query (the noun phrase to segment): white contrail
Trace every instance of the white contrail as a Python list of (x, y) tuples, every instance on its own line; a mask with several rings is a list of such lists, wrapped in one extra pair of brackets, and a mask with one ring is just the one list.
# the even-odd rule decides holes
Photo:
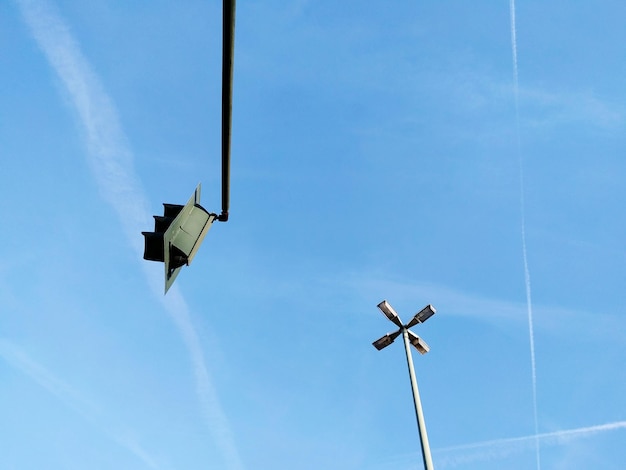
[(108, 437), (128, 450), (150, 468), (155, 469), (160, 468), (155, 459), (135, 441), (125, 437), (125, 433), (120, 431), (118, 426), (114, 432), (111, 425), (105, 425), (101, 412), (96, 405), (88, 401), (69, 385), (54, 375), (40, 364), (35, 361), (9, 340), (0, 339), (0, 358), (15, 369), (29, 377), (87, 420), (98, 424)]
[(510, 12), (511, 32), (512, 52), (514, 72), (514, 88), (516, 103), (516, 111), (518, 111), (517, 101), (518, 97), (518, 72), (517, 49), (516, 26), (515, 4), (515, 0), (510, 0)]
[[(467, 468), (469, 464), (488, 461), (495, 462), (525, 452), (532, 451), (538, 438), (544, 446), (559, 446), (566, 445), (577, 439), (583, 439), (597, 434), (619, 430), (626, 430), (626, 421), (618, 421), (600, 425), (578, 428), (512, 438), (497, 439), (455, 446), (433, 449), (437, 469), (462, 467)], [(398, 454), (384, 461), (372, 463), (371, 468), (383, 469), (414, 468), (415, 462), (420, 460), (420, 456), (416, 453)]]
[(499, 439), (457, 446), (435, 449), (434, 453), (438, 456), (437, 462), (439, 467), (450, 468), (476, 461), (491, 461), (500, 459), (526, 450), (538, 440), (542, 441), (545, 446), (565, 445), (576, 439), (580, 439), (604, 432), (626, 429), (626, 421), (618, 421), (605, 424), (567, 430), (544, 433), (514, 438)]
[[(103, 198), (116, 210), (128, 239), (140, 260), (143, 249), (139, 232), (152, 224), (145, 196), (133, 169), (132, 154), (120, 125), (114, 105), (104, 90), (98, 78), (89, 65), (65, 23), (50, 3), (45, 0), (16, 0), (38, 44), (68, 92), (73, 106), (85, 131), (90, 163)], [(209, 431), (222, 453), (229, 469), (237, 470), (243, 468), (230, 429), (228, 421), (221, 408), (217, 394), (211, 382), (198, 336), (190, 319), (187, 305), (174, 286), (165, 299), (152, 276), (153, 271), (144, 266), (151, 285), (176, 325), (188, 349), (195, 375), (198, 396), (206, 419)]]
[[(535, 436), (539, 433), (538, 420), (537, 387), (535, 352), (533, 317), (530, 275), (528, 265), (525, 219), (525, 208), (524, 175), (523, 160), (521, 146), (521, 139), (519, 109), (519, 81), (517, 51), (515, 0), (510, 0), (511, 39), (514, 74), (514, 89), (516, 121), (516, 134), (520, 181), (521, 236), (527, 308), (530, 347), (532, 382), (533, 413), (534, 419), (534, 426)], [(541, 466), (540, 453), (540, 443), (538, 437), (535, 442), (537, 469), (540, 470)]]

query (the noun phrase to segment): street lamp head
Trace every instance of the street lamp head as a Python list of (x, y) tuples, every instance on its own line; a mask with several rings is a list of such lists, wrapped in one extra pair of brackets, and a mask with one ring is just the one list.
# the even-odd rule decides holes
[(429, 352), (430, 348), (426, 342), (410, 330), (407, 330), (409, 341), (417, 350), (421, 355), (425, 354)]
[(402, 327), (402, 323), (398, 315), (390, 304), (385, 300), (384, 300), (377, 305), (377, 306), (387, 318), (399, 327)]
[(435, 308), (429, 304), (416, 314), (412, 320), (405, 327), (410, 328), (415, 325), (419, 323), (423, 323), (433, 315), (436, 313)]
[(397, 338), (400, 333), (400, 330), (396, 331), (398, 332), (393, 333), (389, 333), (372, 343), (374, 347), (378, 350), (381, 350), (394, 342), (395, 338)]

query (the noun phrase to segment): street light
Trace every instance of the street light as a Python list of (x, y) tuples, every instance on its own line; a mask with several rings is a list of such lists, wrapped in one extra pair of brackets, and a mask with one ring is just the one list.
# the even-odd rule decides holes
[(430, 348), (425, 341), (418, 336), (410, 330), (406, 330), (408, 334), (409, 338), (409, 342), (417, 349), (419, 353), (423, 355), (429, 352)]
[(412, 390), (413, 394), (415, 411), (417, 420), (424, 466), (425, 470), (433, 470), (433, 465), (419, 393), (410, 350), (409, 343), (415, 347), (420, 354), (426, 354), (430, 349), (426, 342), (413, 332), (408, 329), (419, 323), (422, 323), (436, 313), (436, 310), (429, 304), (417, 313), (410, 322), (404, 325), (391, 305), (385, 300), (378, 304), (378, 306), (382, 313), (399, 328), (396, 332), (387, 334), (372, 343), (377, 350), (381, 350), (388, 346), (401, 334), (403, 337)]
[(387, 318), (399, 327), (402, 327), (402, 323), (397, 313), (389, 303), (385, 300), (380, 302), (377, 306), (383, 313)]
[(373, 345), (377, 348), (375, 349), (381, 350), (392, 343), (395, 339), (400, 334), (400, 330), (396, 332), (391, 334), (387, 334), (378, 340), (373, 343)]
[(436, 313), (436, 310), (429, 304), (416, 314), (412, 320), (408, 323), (406, 327), (410, 328), (419, 323), (423, 323), (433, 315)]

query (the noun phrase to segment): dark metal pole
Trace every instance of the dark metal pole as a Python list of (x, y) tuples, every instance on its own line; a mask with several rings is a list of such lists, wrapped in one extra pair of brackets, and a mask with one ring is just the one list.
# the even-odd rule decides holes
[(235, 0), (223, 0), (223, 52), (222, 75), (222, 211), (217, 220), (224, 221), (228, 220), (230, 186), (230, 162), (231, 140), (232, 108), (233, 72), (234, 52), (235, 21)]

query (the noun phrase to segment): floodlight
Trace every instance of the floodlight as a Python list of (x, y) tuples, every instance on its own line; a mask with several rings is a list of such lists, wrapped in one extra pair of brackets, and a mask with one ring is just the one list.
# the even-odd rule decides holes
[(406, 330), (408, 334), (410, 343), (415, 347), (420, 354), (426, 354), (430, 349), (426, 342), (410, 330)]
[(395, 339), (400, 334), (400, 330), (396, 331), (398, 332), (393, 333), (389, 333), (372, 343), (374, 347), (378, 350), (381, 350), (391, 344), (392, 344)]
[(199, 204), (201, 187), (199, 183), (193, 194), (186, 205), (164, 203), (164, 216), (154, 216), (155, 224), (154, 232), (142, 232), (145, 238), (144, 259), (153, 261), (164, 262), (165, 268), (165, 294), (173, 283), (182, 267), (190, 264), (209, 229), (216, 218), (216, 214), (210, 213)]
[(402, 327), (402, 323), (398, 315), (390, 304), (385, 300), (384, 300), (376, 306), (383, 312), (383, 313), (387, 318), (399, 327)]
[(433, 315), (436, 313), (435, 308), (429, 304), (416, 314), (412, 320), (405, 327), (410, 328), (415, 325), (419, 323), (423, 323)]

